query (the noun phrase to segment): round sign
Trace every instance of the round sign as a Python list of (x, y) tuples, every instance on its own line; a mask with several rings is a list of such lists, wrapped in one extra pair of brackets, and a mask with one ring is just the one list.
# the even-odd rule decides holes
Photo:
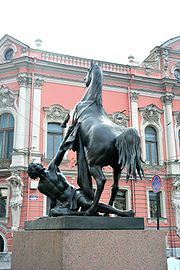
[(161, 187), (161, 180), (160, 176), (156, 175), (152, 178), (152, 188), (153, 192), (158, 193), (160, 191)]

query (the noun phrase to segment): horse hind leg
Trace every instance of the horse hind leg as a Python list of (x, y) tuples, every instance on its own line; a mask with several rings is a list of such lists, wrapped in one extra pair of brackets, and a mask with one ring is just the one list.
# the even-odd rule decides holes
[(119, 189), (119, 188), (118, 186), (121, 173), (122, 172), (118, 170), (120, 169), (114, 169), (113, 172), (113, 176), (114, 180), (111, 191), (111, 196), (109, 201), (109, 205), (110, 205), (112, 206), (116, 196)]
[(104, 186), (106, 182), (106, 179), (102, 171), (102, 168), (99, 166), (94, 165), (90, 167), (89, 166), (89, 170), (92, 177), (93, 176), (95, 179), (97, 187), (97, 189), (95, 193), (93, 202), (90, 208), (87, 210), (85, 215), (93, 215), (97, 212), (98, 204), (99, 201), (102, 193), (104, 189)]
[[(113, 206), (114, 201), (116, 196), (119, 189), (118, 185), (119, 181), (119, 180), (121, 173), (118, 169), (114, 169), (113, 172), (113, 177), (114, 181), (112, 186), (111, 189), (111, 196), (108, 204), (111, 206)], [(105, 216), (109, 216), (110, 213), (107, 212), (103, 215)]]

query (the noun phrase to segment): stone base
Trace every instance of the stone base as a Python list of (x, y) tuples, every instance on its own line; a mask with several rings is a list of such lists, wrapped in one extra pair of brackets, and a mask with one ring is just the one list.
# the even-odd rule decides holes
[(129, 217), (123, 218), (119, 217), (89, 216), (61, 216), (59, 217), (46, 217), (40, 218), (36, 220), (30, 221), (25, 221), (25, 230), (143, 230), (144, 228), (144, 218), (139, 218)]
[(42, 230), (35, 230), (31, 231), (14, 232), (13, 240), (12, 270), (78, 270), (94, 270), (96, 269), (105, 270), (167, 270), (165, 240), (165, 233), (159, 231), (129, 230), (127, 231), (121, 230)]

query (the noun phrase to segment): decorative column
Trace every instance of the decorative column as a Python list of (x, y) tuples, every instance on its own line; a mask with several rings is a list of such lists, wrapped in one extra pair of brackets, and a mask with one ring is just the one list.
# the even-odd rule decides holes
[(138, 132), (139, 130), (138, 114), (138, 96), (139, 94), (135, 92), (131, 92), (130, 94), (131, 100), (131, 113), (132, 123), (132, 127), (136, 128)]
[(28, 159), (28, 152), (29, 132), (29, 122), (30, 102), (30, 95), (32, 79), (26, 75), (20, 75), (18, 78), (19, 85), (20, 87), (19, 92), (19, 96), (17, 114), (17, 118), (16, 127), (17, 133), (16, 140), (14, 146), (14, 150), (12, 160), (12, 167), (27, 167)]
[(34, 81), (34, 87), (32, 113), (32, 135), (31, 133), (32, 138), (31, 143), (32, 141), (31, 149), (32, 147), (31, 156), (32, 160), (39, 163), (41, 162), (40, 157), (40, 124), (41, 98), (41, 89), (43, 82), (43, 81), (38, 78), (37, 77)]
[(176, 232), (179, 237), (180, 235), (180, 176), (178, 176), (174, 179), (173, 184), (172, 201), (174, 209), (175, 209), (176, 221)]
[(11, 197), (10, 204), (12, 215), (12, 230), (18, 230), (20, 223), (20, 216), (23, 199), (22, 194), (23, 184), (20, 177), (17, 175), (13, 175), (6, 179), (6, 180), (9, 184), (11, 188)]
[(165, 131), (166, 135), (167, 153), (167, 157), (168, 161), (174, 161), (176, 158), (175, 144), (174, 131), (173, 123), (172, 110), (172, 104), (173, 94), (167, 94), (161, 98), (162, 102), (163, 102), (163, 106), (165, 114)]

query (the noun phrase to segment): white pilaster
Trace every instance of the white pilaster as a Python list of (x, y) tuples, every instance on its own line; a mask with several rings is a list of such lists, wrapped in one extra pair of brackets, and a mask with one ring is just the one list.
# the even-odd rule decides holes
[(43, 81), (38, 78), (37, 77), (34, 81), (34, 90), (33, 97), (32, 116), (32, 135), (31, 133), (32, 139), (32, 147), (31, 158), (37, 162), (41, 162), (40, 159), (40, 119), (41, 101), (41, 88)]
[(174, 161), (176, 158), (175, 141), (174, 133), (174, 129), (172, 113), (172, 103), (173, 95), (171, 94), (169, 94), (162, 97), (162, 101), (164, 105), (165, 113), (165, 125), (166, 133), (165, 131), (166, 136), (167, 150), (167, 157), (168, 161)]
[(166, 133), (165, 131), (166, 136), (167, 152), (167, 174), (172, 176), (178, 174), (179, 176), (180, 167), (180, 163), (176, 161), (176, 156), (175, 139), (174, 126), (173, 122), (172, 109), (172, 104), (173, 94), (166, 94), (166, 95), (162, 97), (162, 102), (164, 103), (165, 115), (165, 127)]
[(130, 93), (131, 99), (131, 113), (132, 123), (132, 127), (136, 128), (137, 130), (138, 131), (139, 131), (139, 127), (138, 114), (138, 93), (134, 92), (132, 92)]
[(19, 99), (17, 113), (17, 119), (16, 126), (17, 134), (15, 138), (14, 149), (14, 151), (12, 157), (12, 162), (11, 166), (14, 167), (26, 167), (28, 163), (28, 152), (29, 132), (29, 122), (30, 102), (30, 97), (31, 85), (32, 79), (26, 75), (22, 75), (18, 77), (19, 87), (20, 85), (19, 94)]

